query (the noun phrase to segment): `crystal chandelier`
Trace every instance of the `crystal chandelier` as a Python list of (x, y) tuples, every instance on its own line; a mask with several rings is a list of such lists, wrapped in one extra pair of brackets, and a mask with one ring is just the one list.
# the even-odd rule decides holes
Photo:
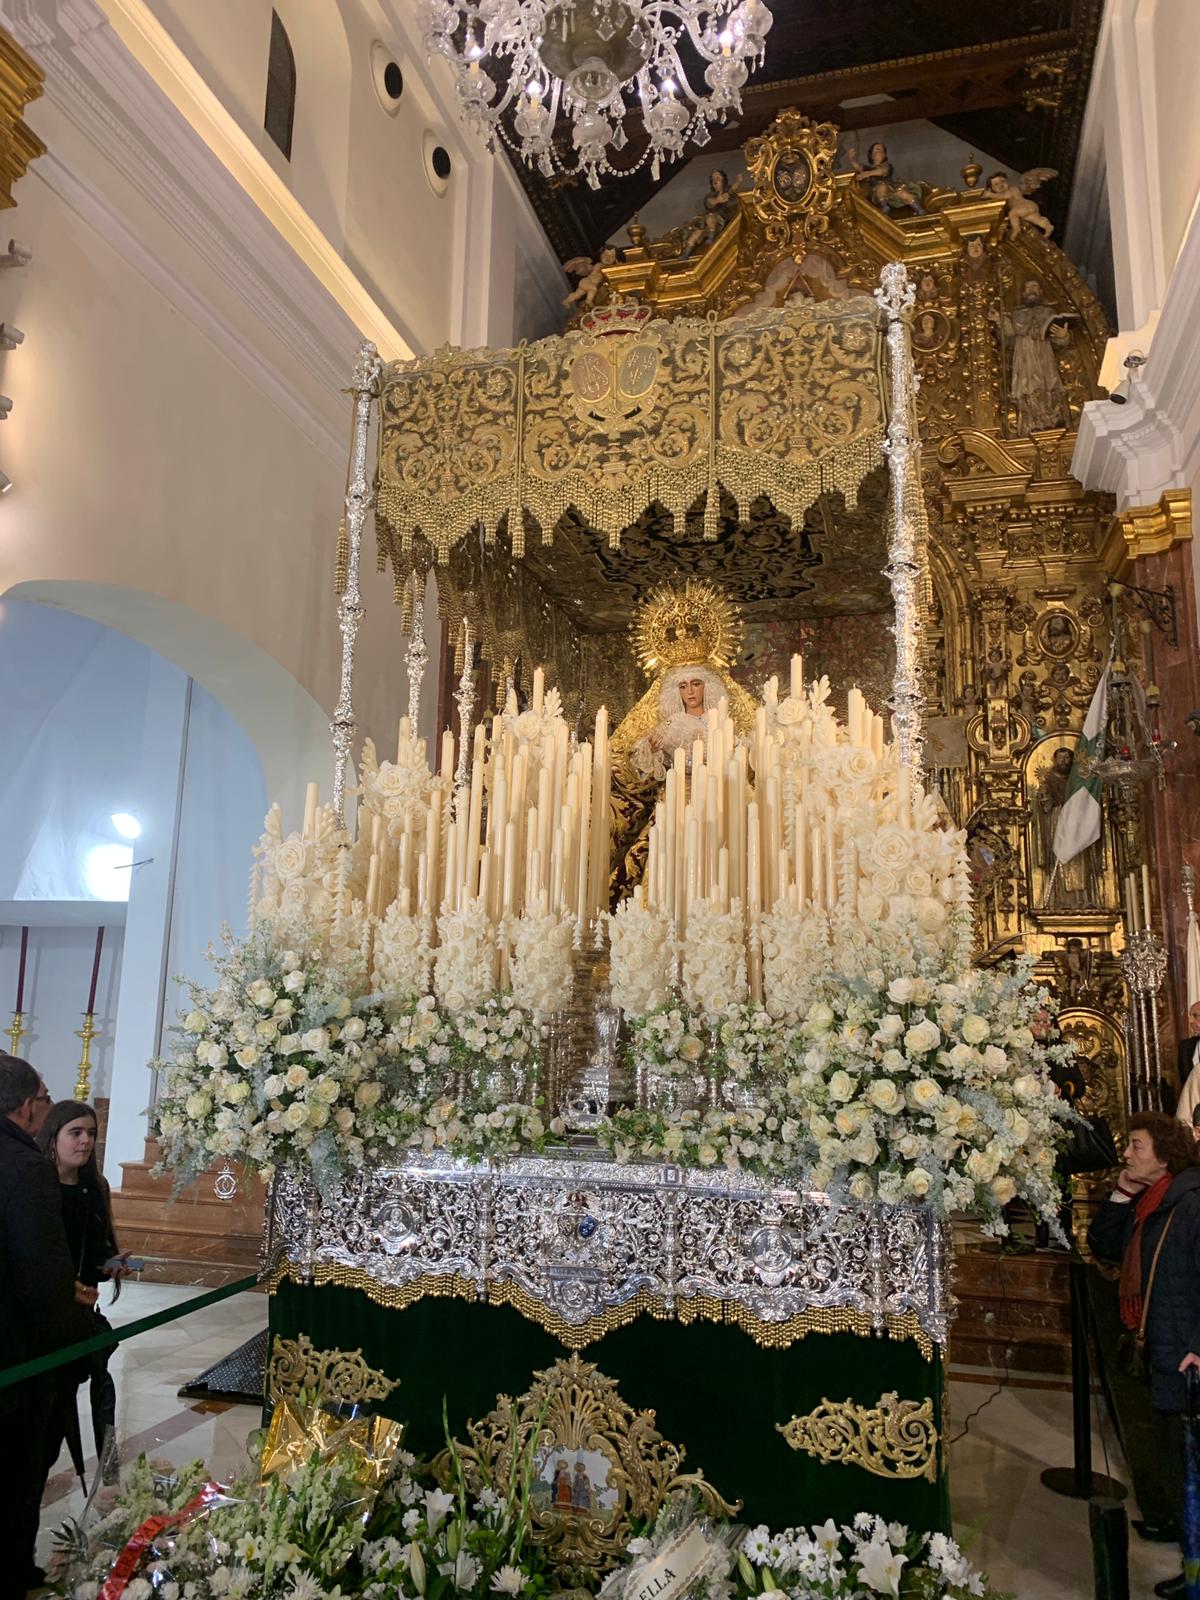
[[(493, 149), (498, 136), (545, 174), (584, 172), (591, 187), (599, 188), (600, 173), (627, 174), (649, 162), (656, 178), (662, 161), (678, 158), (689, 139), (699, 146), (708, 142), (708, 123), (741, 109), (740, 93), (752, 67), (763, 59), (765, 37), (774, 20), (765, 0), (423, 0), (426, 48), (454, 64), (464, 117), (482, 131)], [(640, 116), (649, 143), (635, 164), (614, 168), (609, 156), (627, 145), (626, 118)], [(575, 161), (566, 161), (553, 136), (560, 113), (570, 119)], [(693, 86), (685, 61), (694, 75), (703, 69), (703, 91)]]

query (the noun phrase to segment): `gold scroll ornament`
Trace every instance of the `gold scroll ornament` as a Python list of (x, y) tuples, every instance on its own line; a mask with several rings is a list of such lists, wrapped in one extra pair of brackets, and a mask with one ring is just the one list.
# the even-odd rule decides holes
[(276, 1402), (305, 1393), (318, 1395), (323, 1400), (355, 1405), (385, 1400), (399, 1384), (378, 1370), (371, 1368), (363, 1359), (361, 1349), (347, 1352), (339, 1349), (317, 1350), (304, 1333), (296, 1339), (275, 1338), (266, 1374), (266, 1394), (269, 1401)]
[[(477, 1492), (485, 1482), (506, 1481), (514, 1460), (533, 1444), (531, 1533), (534, 1541), (545, 1546), (563, 1585), (586, 1582), (588, 1574), (611, 1569), (621, 1561), (636, 1523), (651, 1523), (668, 1497), (677, 1490), (694, 1489), (708, 1514), (722, 1518), (734, 1516), (741, 1504), (727, 1502), (700, 1472), (681, 1473), (685, 1450), (661, 1438), (652, 1410), (636, 1411), (618, 1394), (615, 1381), (574, 1354), (535, 1374), (531, 1389), (515, 1400), (501, 1395), (495, 1409), (478, 1422), (467, 1421), (465, 1442), (455, 1448), (470, 1491)], [(432, 1461), (433, 1474), (449, 1486), (455, 1470), (449, 1449)]]
[(876, 1476), (897, 1479), (922, 1478), (936, 1482), (939, 1435), (933, 1417), (933, 1399), (900, 1401), (895, 1391), (882, 1395), (878, 1406), (865, 1406), (849, 1399), (839, 1403), (824, 1399), (812, 1412), (776, 1426), (793, 1449), (803, 1451), (825, 1463), (856, 1466)]

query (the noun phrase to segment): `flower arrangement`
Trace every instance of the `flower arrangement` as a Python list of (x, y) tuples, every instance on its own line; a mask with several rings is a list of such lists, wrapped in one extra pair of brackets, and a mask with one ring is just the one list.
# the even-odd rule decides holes
[(434, 958), (433, 973), (434, 993), (447, 1011), (464, 1011), (481, 1004), (495, 991), (497, 951), (494, 929), (478, 901), (473, 901), (458, 910), (444, 913), (440, 920), (440, 943)]
[(911, 1532), (906, 1526), (860, 1511), (849, 1524), (838, 1525), (832, 1522), (773, 1533), (762, 1524), (748, 1531), (742, 1541), (735, 1570), (739, 1595), (750, 1596), (782, 1590), (793, 1600), (860, 1600), (865, 1596), (879, 1595), (918, 1600), (959, 1600), (993, 1595), (983, 1575), (970, 1566), (956, 1542), (944, 1534)]
[(729, 1006), (742, 1004), (747, 996), (747, 975), (744, 922), (741, 903), (735, 897), (729, 910), (723, 912), (707, 902), (698, 902), (689, 912), (682, 948), (680, 967), (680, 989), (685, 1002), (694, 1010), (711, 1016), (719, 1014)]
[[(117, 1563), (138, 1535), (143, 1543), (122, 1592), (126, 1600), (447, 1600), (541, 1599), (553, 1586), (547, 1553), (530, 1538), (534, 1436), (526, 1447), (511, 1452), (508, 1472), (469, 1495), (454, 1445), (450, 1447), (451, 1486), (447, 1489), (405, 1450), (392, 1455), (384, 1485), (365, 1482), (354, 1454), (313, 1452), (285, 1473), (262, 1477), (255, 1465), (224, 1486), (212, 1484), (201, 1461), (181, 1470), (139, 1457), (87, 1527), (65, 1523), (56, 1535), (58, 1585), (75, 1600), (97, 1600)], [(999, 1600), (953, 1539), (941, 1533), (924, 1533), (861, 1511), (850, 1521), (784, 1529), (746, 1528), (704, 1516), (691, 1493), (669, 1497), (649, 1529), (630, 1540), (625, 1558), (598, 1590), (608, 1600), (633, 1600), (646, 1565), (669, 1548), (688, 1552), (688, 1593), (706, 1600), (743, 1600), (780, 1591), (792, 1600), (867, 1600), (874, 1595), (915, 1600)]]
[(223, 1489), (211, 1484), (200, 1461), (180, 1471), (139, 1458), (126, 1475), (105, 1513), (86, 1530), (68, 1523), (59, 1531), (57, 1560), (66, 1590), (77, 1600), (97, 1600), (118, 1558), (151, 1517), (163, 1519), (122, 1593), (129, 1600), (351, 1600), (448, 1599), (452, 1597), (539, 1596), (547, 1588), (544, 1553), (529, 1540), (529, 1464), (519, 1454), (507, 1481), (488, 1483), (470, 1505), (460, 1481), (457, 1494), (441, 1489), (405, 1450), (392, 1457), (390, 1479), (379, 1493), (364, 1483), (353, 1456), (343, 1453), (330, 1458), (315, 1450), (297, 1469), (259, 1481), (258, 1470), (248, 1469)]
[(515, 920), (510, 967), (513, 996), (521, 1006), (538, 1015), (550, 1015), (566, 1008), (570, 1002), (573, 978), (572, 945), (575, 924), (573, 917), (547, 912), (540, 915), (530, 914)]
[(267, 1179), (278, 1165), (308, 1164), (322, 1188), (345, 1167), (391, 1159), (409, 1149), (442, 1150), (476, 1160), (544, 1147), (548, 1128), (534, 1102), (543, 1030), (510, 994), (489, 996), (474, 1008), (448, 1016), (431, 996), (350, 998), (363, 989), (360, 971), (325, 965), (319, 951), (290, 947), (263, 921), (241, 942), (226, 934), (223, 953), (212, 953), (217, 981), (209, 990), (190, 984), (191, 1009), (181, 1016), (173, 1057), (156, 1063), (165, 1084), (151, 1114), (162, 1165), (183, 1185), (218, 1158), (243, 1160)]
[(610, 987), (613, 1004), (629, 1018), (642, 1017), (658, 1010), (668, 1002), (674, 981), (675, 951), (671, 925), (665, 912), (651, 908), (641, 896), (622, 901), (608, 918), (611, 960)]

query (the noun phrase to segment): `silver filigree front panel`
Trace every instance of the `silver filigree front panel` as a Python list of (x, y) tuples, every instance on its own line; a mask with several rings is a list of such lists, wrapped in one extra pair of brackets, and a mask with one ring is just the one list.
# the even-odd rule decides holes
[(738, 1173), (689, 1171), (663, 1164), (619, 1165), (590, 1152), (580, 1156), (526, 1157), (493, 1167), (416, 1154), (390, 1168), (348, 1175), (321, 1201), (308, 1181), (286, 1172), (275, 1181), (266, 1250), (268, 1269), (287, 1261), (304, 1276), (321, 1264), (360, 1271), (382, 1288), (402, 1288), (428, 1276), (466, 1278), (485, 1296), (490, 1285), (512, 1284), (573, 1327), (620, 1307), (641, 1292), (657, 1298), (669, 1314), (696, 1296), (739, 1304), (762, 1323), (778, 1323), (817, 1308), (844, 1308), (865, 1315), (880, 1333), (891, 1318), (914, 1313), (924, 1334), (944, 1346), (948, 1319), (944, 1230), (927, 1207), (837, 1207), (823, 1196), (770, 1187)]

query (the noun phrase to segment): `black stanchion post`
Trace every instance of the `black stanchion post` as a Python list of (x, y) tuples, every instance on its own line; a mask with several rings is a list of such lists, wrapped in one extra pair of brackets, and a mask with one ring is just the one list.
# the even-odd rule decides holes
[(1128, 1565), (1128, 1524), (1123, 1502), (1118, 1499), (1096, 1497), (1089, 1502), (1089, 1524), (1092, 1543), (1095, 1600), (1130, 1600)]
[(1094, 1495), (1121, 1500), (1127, 1492), (1125, 1486), (1116, 1480), (1092, 1471), (1091, 1388), (1086, 1307), (1086, 1269), (1081, 1258), (1073, 1253), (1069, 1267), (1070, 1312), (1072, 1341), (1072, 1387), (1074, 1464), (1068, 1468), (1046, 1468), (1041, 1474), (1041, 1482), (1053, 1492), (1074, 1498), (1089, 1499)]

